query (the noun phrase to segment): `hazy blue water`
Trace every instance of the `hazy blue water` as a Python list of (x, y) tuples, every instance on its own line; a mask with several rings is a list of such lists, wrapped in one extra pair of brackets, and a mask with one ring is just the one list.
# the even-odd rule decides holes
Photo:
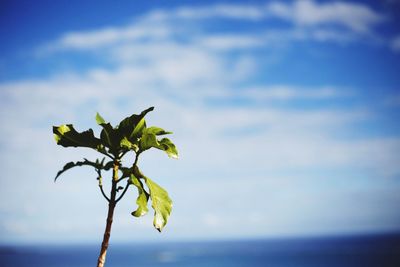
[[(111, 244), (107, 258), (106, 267), (166, 267), (170, 266), (179, 267), (183, 266), (192, 267), (206, 266), (211, 267), (256, 267), (260, 266), (281, 267), (348, 267), (352, 266), (369, 267), (400, 267), (400, 235), (384, 236), (325, 238), (280, 240), (235, 241), (225, 242), (194, 242), (150, 244)], [(0, 248), (0, 267), (7, 267), (83, 267), (95, 266), (99, 247), (86, 245), (62, 246), (4, 246)]]

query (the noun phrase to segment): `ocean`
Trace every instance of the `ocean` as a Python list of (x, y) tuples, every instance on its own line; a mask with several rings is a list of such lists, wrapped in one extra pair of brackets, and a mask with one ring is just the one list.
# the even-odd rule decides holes
[[(115, 244), (111, 243), (108, 251), (106, 265), (108, 267), (201, 267), (259, 267), (263, 266), (274, 267), (400, 267), (400, 235), (375, 235), (373, 236), (282, 239), (227, 241), (154, 243)], [(2, 245), (0, 249), (0, 267), (85, 267), (96, 266), (99, 249), (99, 245), (52, 245), (8, 246)]]

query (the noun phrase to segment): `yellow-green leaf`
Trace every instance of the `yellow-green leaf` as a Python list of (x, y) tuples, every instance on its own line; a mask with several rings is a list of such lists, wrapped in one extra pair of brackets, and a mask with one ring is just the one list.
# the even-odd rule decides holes
[(156, 229), (161, 232), (167, 222), (169, 217), (172, 210), (172, 201), (169, 197), (167, 191), (160, 186), (149, 178), (145, 177), (145, 181), (147, 186), (149, 190), (150, 197), (152, 202), (152, 207), (154, 210), (154, 217), (153, 224)]
[(97, 124), (101, 125), (102, 124), (106, 123), (102, 116), (97, 112), (96, 115), (96, 120)]
[(131, 175), (130, 178), (130, 183), (134, 185), (138, 188), (138, 197), (136, 201), (136, 203), (138, 206), (138, 207), (135, 211), (131, 213), (133, 216), (138, 217), (145, 215), (148, 211), (147, 205), (149, 196), (145, 190), (144, 191), (143, 185), (140, 180), (133, 175)]

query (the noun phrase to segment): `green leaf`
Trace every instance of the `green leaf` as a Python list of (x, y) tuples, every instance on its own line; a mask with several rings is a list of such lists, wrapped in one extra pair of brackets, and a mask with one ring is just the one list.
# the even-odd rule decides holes
[(140, 148), (143, 152), (144, 151), (151, 148), (152, 147), (158, 147), (159, 145), (158, 141), (157, 140), (156, 135), (153, 133), (149, 133), (145, 130), (140, 140)]
[(72, 124), (67, 124), (59, 126), (53, 126), (53, 131), (55, 139), (58, 145), (66, 147), (87, 147), (95, 149), (100, 149), (101, 141), (95, 137), (92, 129), (85, 131), (80, 133), (75, 130)]
[(172, 201), (169, 197), (167, 191), (150, 179), (146, 177), (144, 177), (147, 186), (149, 190), (150, 196), (152, 203), (152, 207), (154, 210), (154, 216), (153, 225), (160, 233), (166, 224), (172, 210)]
[(106, 123), (102, 116), (97, 112), (96, 115), (96, 120), (97, 124), (101, 125), (102, 124)]
[(165, 131), (164, 129), (158, 127), (152, 126), (153, 127), (149, 127), (145, 130), (147, 134), (148, 133), (149, 133), (157, 135), (161, 135), (172, 134), (172, 132)]
[(158, 149), (160, 149), (165, 151), (169, 157), (176, 159), (178, 158), (178, 152), (176, 146), (167, 138), (163, 138), (163, 139), (159, 141), (160, 147), (163, 147)]
[(155, 109), (153, 108), (155, 107), (151, 107), (141, 112), (139, 115), (135, 114), (122, 120), (119, 125), (118, 128), (121, 134), (129, 139), (135, 138), (139, 138), (142, 134), (142, 132), (145, 127), (145, 122), (144, 118), (147, 113)]
[(138, 208), (133, 212), (131, 214), (136, 217), (140, 217), (144, 215), (148, 212), (147, 204), (148, 202), (149, 194), (144, 190), (142, 182), (137, 178), (133, 175), (131, 175), (130, 178), (130, 183), (134, 185), (138, 188), (138, 197), (136, 201)]
[(118, 130), (113, 128), (110, 123), (102, 123), (101, 125), (103, 128), (100, 135), (101, 140), (103, 144), (104, 145), (114, 151), (114, 152), (119, 150), (122, 137)]
[(128, 137), (131, 139), (137, 138), (141, 136), (143, 131), (146, 127), (146, 123), (144, 118), (141, 118), (139, 122), (137, 123), (132, 132)]
[(123, 148), (125, 148), (129, 150), (134, 150), (136, 152), (138, 151), (138, 147), (137, 144), (130, 142), (126, 137), (122, 137), (124, 138), (120, 141), (120, 146)]
[(140, 149), (144, 151), (152, 147), (165, 151), (169, 157), (177, 159), (178, 157), (178, 152), (176, 147), (168, 138), (164, 138), (159, 141), (156, 137), (157, 134), (160, 135), (169, 133), (160, 128), (156, 127), (149, 127), (144, 130), (142, 137), (140, 141)]
[(104, 160), (104, 158), (102, 162), (99, 162), (97, 159), (95, 163), (84, 158), (84, 161), (70, 162), (67, 163), (63, 168), (63, 169), (58, 172), (54, 180), (55, 182), (61, 174), (70, 169), (74, 167), (86, 165), (94, 167), (96, 169), (102, 169), (107, 170), (111, 168), (113, 163), (111, 160), (111, 167), (109, 162), (105, 165), (103, 165)]

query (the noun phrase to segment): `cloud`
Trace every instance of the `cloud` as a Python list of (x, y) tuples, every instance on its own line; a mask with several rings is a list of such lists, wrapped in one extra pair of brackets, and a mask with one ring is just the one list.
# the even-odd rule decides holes
[(154, 26), (150, 24), (143, 25), (143, 24), (138, 25), (137, 24), (119, 27), (109, 27), (98, 30), (79, 32), (72, 32), (64, 34), (61, 38), (44, 46), (39, 49), (39, 53), (51, 52), (56, 51), (70, 49), (84, 50), (102, 47), (118, 43), (125, 42), (148, 40), (159, 40), (171, 35), (171, 29), (165, 26), (160, 25)]
[[(351, 42), (361, 38), (376, 37), (374, 27), (384, 22), (386, 17), (363, 4), (347, 2), (321, 3), (309, 0), (302, 1), (298, 0), (290, 3), (280, 2), (246, 5), (234, 4), (214, 5), (195, 7), (180, 7), (151, 11), (136, 19), (130, 24), (118, 27), (107, 27), (90, 31), (70, 32), (51, 42), (40, 47), (37, 52), (40, 55), (66, 50), (83, 50), (90, 51), (120, 44), (128, 45), (137, 44), (146, 44), (151, 41), (180, 43), (177, 37), (185, 35), (185, 42), (190, 42), (194, 44), (200, 40), (200, 44), (208, 48), (227, 50), (262, 46), (274, 44), (278, 45), (285, 41), (293, 41), (306, 40), (322, 42), (345, 43)], [(257, 27), (256, 33), (249, 35), (227, 34), (217, 32), (212, 35), (205, 32), (203, 28), (199, 26), (198, 20), (219, 19), (227, 19), (255, 21), (261, 25), (269, 20), (282, 20), (291, 22), (293, 26), (272, 28), (262, 31)], [(196, 29), (196, 34), (193, 34), (193, 29)]]
[(307, 0), (299, 0), (290, 4), (286, 4), (281, 2), (274, 2), (268, 5), (267, 9), (271, 14), (280, 18), (288, 20), (300, 26), (338, 25), (357, 33), (369, 33), (375, 25), (379, 24), (385, 20), (385, 16), (376, 12), (365, 5), (359, 3), (343, 2), (322, 3), (320, 4), (315, 1)]

